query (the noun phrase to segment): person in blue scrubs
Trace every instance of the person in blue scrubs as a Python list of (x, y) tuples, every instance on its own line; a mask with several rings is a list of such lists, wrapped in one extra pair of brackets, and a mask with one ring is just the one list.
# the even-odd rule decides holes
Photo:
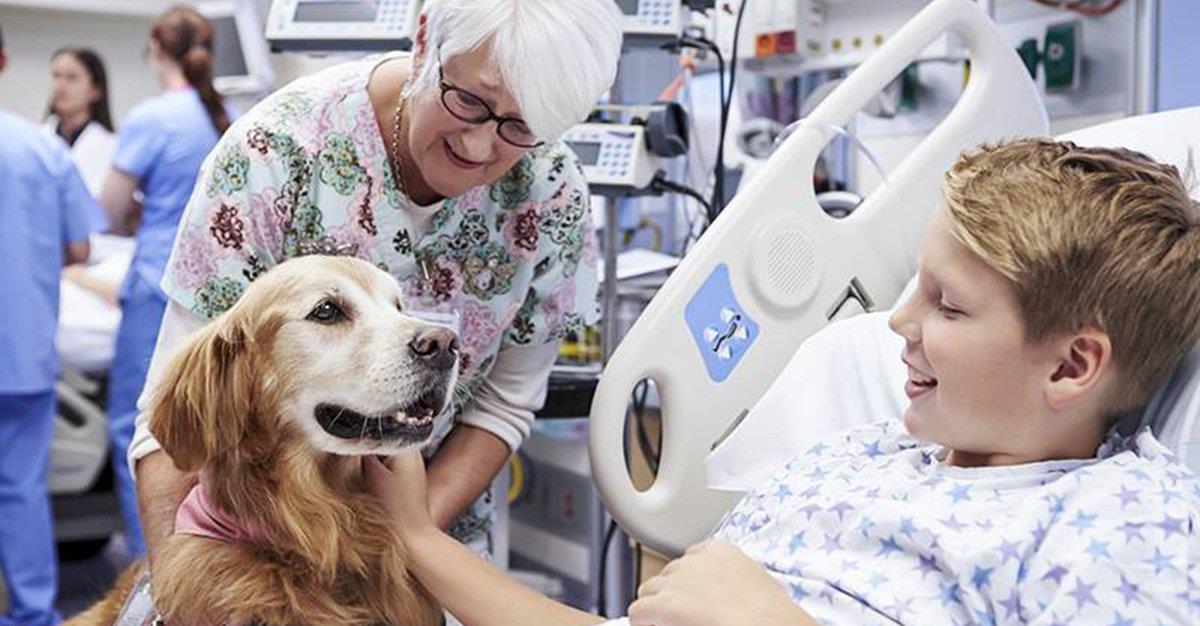
[[(97, 219), (99, 212), (84, 182), (73, 164), (68, 146), (56, 137), (48, 136), (33, 124), (0, 108), (0, 222), (0, 247), (6, 260), (0, 266), (0, 311), (4, 311), (4, 323), (0, 325), (0, 564), (9, 601), (7, 612), (0, 616), (0, 626), (49, 626), (60, 621), (53, 605), (58, 586), (54, 535), (46, 480), (56, 411), (54, 385), (58, 366), (55, 345), (61, 267), (66, 263), (84, 262), (89, 254), (88, 235), (103, 226)], [(0, 32), (0, 74), (8, 62)]]
[[(99, 201), (117, 229), (136, 236), (136, 246), (131, 268), (119, 294), (122, 312), (110, 377), (108, 417), (114, 469), (129, 554), (135, 557), (145, 555), (145, 544), (139, 519), (136, 492), (126, 458), (137, 415), (136, 402), (142, 389), (167, 301), (160, 284), (184, 207), (195, 185), (201, 164), (228, 126), (232, 116), (213, 87), (213, 28), (210, 22), (192, 8), (174, 7), (159, 17), (152, 26), (148, 49), (150, 61), (165, 93), (138, 104), (125, 119), (118, 132), (115, 155)], [(133, 197), (139, 189), (144, 194), (139, 212)]]

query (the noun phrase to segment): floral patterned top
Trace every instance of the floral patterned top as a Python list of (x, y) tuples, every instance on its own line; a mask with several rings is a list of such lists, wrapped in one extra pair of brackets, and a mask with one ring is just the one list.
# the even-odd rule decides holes
[(464, 389), (472, 391), (487, 374), (497, 351), (505, 345), (539, 345), (597, 320), (596, 241), (590, 225), (589, 197), (585, 179), (572, 151), (559, 141), (528, 152), (500, 181), (443, 201), (425, 234), (409, 210), (414, 206), (396, 187), (365, 85), (378, 58), (343, 64), (291, 83), (256, 106), (227, 132), (206, 162), (180, 227), (163, 285), (166, 294), (206, 319), (222, 313), (236, 301), (250, 281), (274, 265), (294, 256), (316, 253), (350, 255), (367, 260), (398, 278), (415, 309), (457, 313), (460, 317)]
[(294, 256), (310, 254), (352, 255), (367, 260), (398, 278), (411, 309), (457, 316), (462, 350), (461, 379), (453, 410), (459, 414), (488, 374), (499, 350), (507, 346), (543, 345), (597, 319), (597, 244), (592, 230), (588, 188), (572, 151), (559, 141), (529, 151), (500, 181), (443, 201), (425, 230), (417, 208), (396, 186), (366, 87), (378, 58), (342, 64), (293, 82), (261, 102), (233, 125), (206, 160), (182, 220), (162, 286), (169, 297), (204, 318), (214, 317), (233, 305), (250, 282), (274, 265)]

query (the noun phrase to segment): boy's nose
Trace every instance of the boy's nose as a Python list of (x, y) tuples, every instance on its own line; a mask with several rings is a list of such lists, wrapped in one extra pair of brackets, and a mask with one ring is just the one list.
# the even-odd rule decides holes
[(919, 327), (914, 310), (915, 293), (902, 303), (893, 313), (889, 318), (888, 325), (891, 330), (899, 335), (911, 344), (919, 342), (920, 338)]

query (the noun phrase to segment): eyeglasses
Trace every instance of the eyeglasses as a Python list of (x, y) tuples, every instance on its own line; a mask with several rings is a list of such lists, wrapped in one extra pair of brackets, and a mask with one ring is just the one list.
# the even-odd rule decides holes
[(493, 120), (497, 122), (497, 134), (506, 142), (514, 146), (525, 149), (538, 147), (544, 144), (528, 127), (524, 121), (518, 118), (498, 116), (483, 99), (470, 92), (445, 82), (441, 61), (439, 53), (439, 83), (442, 103), (449, 113), (459, 120), (473, 124), (483, 124)]

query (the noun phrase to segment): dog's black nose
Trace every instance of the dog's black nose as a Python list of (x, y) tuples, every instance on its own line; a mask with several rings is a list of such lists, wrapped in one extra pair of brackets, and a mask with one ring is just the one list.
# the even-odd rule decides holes
[(434, 369), (439, 370), (446, 370), (452, 367), (456, 362), (459, 348), (457, 338), (454, 332), (446, 328), (431, 326), (419, 330), (415, 338), (409, 343), (409, 350), (419, 359)]

